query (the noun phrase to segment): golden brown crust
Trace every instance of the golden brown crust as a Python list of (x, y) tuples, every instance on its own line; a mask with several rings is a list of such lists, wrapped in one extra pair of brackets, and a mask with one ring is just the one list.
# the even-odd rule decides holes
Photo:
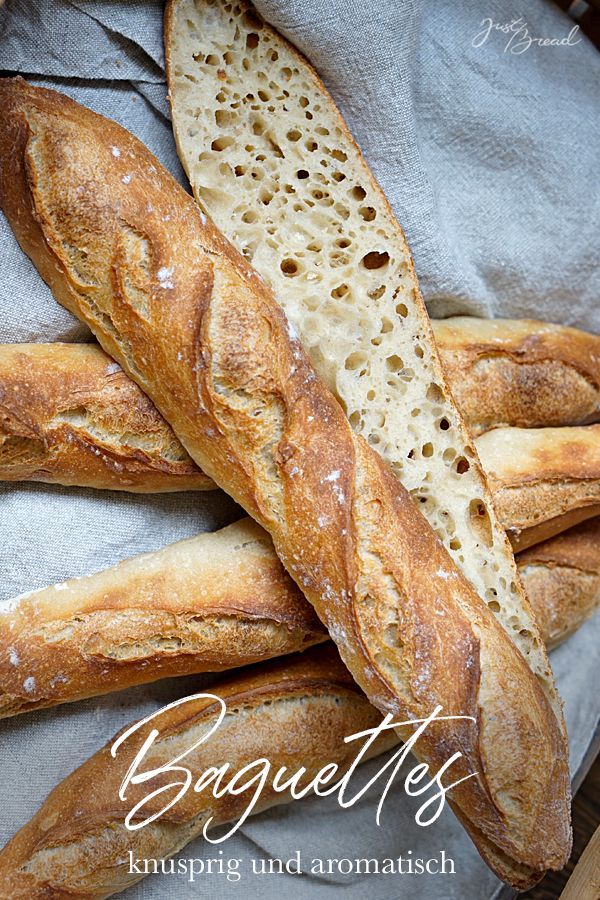
[(30, 480), (115, 490), (152, 492), (212, 489), (214, 483), (198, 469), (149, 399), (98, 346), (84, 344), (23, 344), (0, 346), (0, 481)]
[(526, 428), (588, 424), (600, 420), (600, 337), (575, 329), (534, 320), (484, 319), (460, 316), (432, 322), (436, 342), (456, 401), (474, 436), (495, 427), (512, 426)]
[(547, 646), (554, 647), (575, 632), (585, 620), (593, 614), (600, 604), (600, 518), (594, 518), (521, 553), (517, 557), (519, 572)]
[(27, 594), (0, 607), (0, 717), (80, 699), (171, 676), (227, 669), (301, 650), (328, 637), (312, 609), (276, 558), (268, 534), (248, 518), (213, 534), (204, 534), (169, 546), (160, 551), (129, 559), (108, 570)]
[(375, 705), (404, 719), (429, 715), (438, 702), (445, 711), (474, 717), (473, 724), (441, 724), (423, 743), (420, 755), (437, 770), (455, 751), (461, 755), (453, 771), (457, 777), (476, 774), (453, 789), (453, 801), (475, 840), (483, 832), (489, 846), (478, 844), (493, 866), (495, 849), (516, 863), (515, 881), (525, 865), (533, 882), (545, 867), (562, 867), (570, 849), (568, 764), (564, 735), (540, 684), (488, 608), (471, 589), (400, 484), (374, 452), (353, 433), (343, 411), (316, 376), (271, 294), (241, 257), (204, 218), (197, 206), (136, 139), (115, 124), (50, 91), (29, 87), (20, 79), (1, 83), (0, 183), (3, 207), (23, 248), (28, 252), (60, 302), (89, 325), (105, 348), (152, 398), (194, 460), (271, 533), (277, 553), (318, 612), (357, 681)]
[[(215, 826), (238, 818), (248, 803), (248, 795), (212, 797), (210, 785), (202, 794), (191, 791), (155, 823), (127, 832), (123, 823), (125, 813), (164, 781), (159, 775), (141, 785), (129, 785), (126, 805), (119, 798), (119, 788), (134, 755), (155, 724), (161, 735), (146, 757), (143, 768), (150, 771), (173, 758), (173, 741), (179, 741), (181, 750), (192, 748), (192, 729), (207, 727), (215, 721), (216, 703), (199, 698), (172, 709), (143, 727), (111, 758), (110, 742), (55, 788), (29, 823), (23, 827), (0, 853), (0, 897), (21, 900), (99, 899), (125, 889), (143, 876), (129, 873), (129, 849), (135, 859), (169, 857), (202, 831), (205, 821), (213, 815)], [(225, 700), (230, 715), (212, 738), (187, 756), (184, 763), (197, 778), (206, 768), (230, 763), (230, 777), (254, 760), (267, 757), (274, 773), (280, 766), (288, 767), (290, 775), (304, 766), (308, 769), (299, 786), (306, 785), (326, 763), (335, 762), (345, 771), (359, 751), (356, 743), (344, 743), (345, 736), (377, 726), (382, 718), (358, 689), (330, 643), (294, 657), (246, 670), (207, 690)], [(287, 793), (276, 795), (268, 779), (255, 812), (291, 800)], [(390, 731), (375, 743), (369, 758), (393, 745), (396, 739)], [(162, 797), (145, 807), (145, 817), (165, 805)]]
[(536, 429), (499, 428), (480, 436), (476, 441), (477, 449), (492, 487), (496, 509), (506, 529), (515, 551), (521, 550), (600, 513), (600, 425)]

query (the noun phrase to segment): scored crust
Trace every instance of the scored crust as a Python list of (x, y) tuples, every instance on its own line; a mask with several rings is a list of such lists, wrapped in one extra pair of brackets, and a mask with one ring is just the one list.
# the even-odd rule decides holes
[(156, 492), (212, 489), (214, 483), (198, 469), (150, 400), (110, 357), (94, 344), (0, 344), (0, 481), (39, 481), (95, 488), (141, 492)]
[(408, 490), (462, 572), (492, 610), (540, 678), (548, 677), (547, 656), (519, 581), (510, 545), (494, 511), (492, 498), (471, 439), (450, 396), (404, 234), (325, 87), (307, 61), (245, 2), (171, 0), (167, 6), (165, 24), (166, 61), (176, 143), (198, 203), (271, 287), (321, 377), (340, 401), (353, 428), (379, 453)]
[(500, 518), (507, 529), (513, 546), (517, 551), (549, 538), (585, 519), (600, 514), (600, 425), (534, 429), (497, 428), (480, 436), (475, 443), (493, 492), (495, 505)]
[(588, 424), (600, 420), (600, 337), (580, 330), (535, 320), (483, 319), (460, 316), (441, 320), (432, 320), (432, 327), (445, 371), (460, 410), (474, 436), (494, 427), (511, 426), (526, 428)]
[(315, 613), (280, 564), (267, 533), (248, 518), (215, 532), (203, 534), (127, 560), (101, 572), (38, 590), (0, 604), (0, 718), (123, 689), (138, 684), (183, 674), (219, 671), (295, 652), (327, 639), (327, 635)]

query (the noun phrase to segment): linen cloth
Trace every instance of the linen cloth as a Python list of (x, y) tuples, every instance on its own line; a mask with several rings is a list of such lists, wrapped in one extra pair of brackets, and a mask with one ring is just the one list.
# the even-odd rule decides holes
[[(598, 226), (595, 155), (598, 142), (599, 55), (584, 37), (574, 46), (531, 48), (519, 54), (504, 51), (507, 35), (495, 30), (479, 48), (472, 45), (486, 17), (502, 24), (523, 17), (536, 37), (565, 37), (573, 24), (550, 3), (488, 0), (484, 3), (380, 0), (373, 4), (349, 0), (257, 0), (257, 8), (308, 56), (330, 88), (406, 230), (430, 312), (438, 316), (460, 313), (539, 317), (600, 331), (599, 280), (596, 263)], [(368, 892), (376, 900), (404, 898), (492, 898), (501, 888), (449, 811), (428, 830), (414, 825), (415, 804), (405, 797), (400, 780), (384, 806), (381, 827), (375, 826), (376, 790), (357, 806), (341, 811), (333, 799), (312, 799), (263, 814), (223, 845), (208, 846), (197, 840), (181, 853), (188, 857), (240, 857), (245, 862), (241, 881), (206, 875), (191, 885), (181, 876), (152, 876), (127, 893), (131, 898), (186, 898), (202, 892), (214, 898), (275, 897), (360, 900)], [(0, 68), (62, 91), (131, 129), (185, 185), (172, 138), (163, 68), (162, 3), (157, 0), (8, 0), (0, 10)], [(0, 486), (0, 598), (101, 569), (131, 555), (234, 521), (242, 513), (224, 493), (147, 496), (21, 484)], [(127, 723), (206, 683), (197, 678), (171, 681), (0, 722), (0, 843), (27, 821), (51, 788)], [(57, 305), (0, 216), (0, 341), (90, 340), (90, 333)], [(598, 724), (600, 700), (588, 687), (598, 681), (600, 666), (594, 652), (600, 642), (598, 616), (551, 656), (565, 702), (573, 772), (577, 772)], [(434, 856), (442, 849), (457, 862), (455, 876), (249, 875), (250, 858), (290, 857), (301, 848), (303, 861), (319, 858)], [(381, 762), (366, 765), (360, 777), (375, 773)]]

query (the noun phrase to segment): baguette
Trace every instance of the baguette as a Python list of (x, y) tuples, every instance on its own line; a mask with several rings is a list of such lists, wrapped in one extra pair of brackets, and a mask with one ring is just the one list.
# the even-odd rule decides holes
[(25, 344), (21, 345), (0, 345), (0, 479), (4, 481), (39, 481), (105, 489), (150, 492), (209, 489), (214, 483), (197, 468), (148, 398), (122, 371), (119, 366), (96, 346), (83, 344)]
[[(327, 639), (327, 635), (309, 603), (282, 567), (267, 533), (250, 519), (244, 519), (217, 532), (180, 541), (157, 552), (140, 555), (97, 574), (74, 579), (0, 603), (0, 718), (122, 689), (166, 677), (222, 670), (290, 653)], [(600, 602), (600, 519), (596, 519), (520, 554), (517, 558), (519, 572), (546, 646), (553, 647), (572, 633), (591, 615)]]
[(527, 428), (589, 424), (600, 420), (600, 337), (580, 330), (533, 320), (483, 319), (460, 316), (431, 322), (440, 356), (455, 399), (472, 434), (476, 436), (492, 428), (503, 426)]
[[(171, 709), (141, 728), (113, 758), (110, 752), (112, 741), (83, 764), (52, 791), (34, 817), (14, 836), (0, 853), (0, 897), (12, 900), (73, 900), (99, 900), (126, 889), (144, 876), (129, 872), (129, 851), (135, 859), (168, 859), (201, 833), (208, 818), (214, 827), (239, 818), (249, 802), (247, 794), (212, 796), (210, 786), (201, 793), (190, 792), (155, 822), (130, 832), (124, 827), (124, 815), (133, 805), (165, 781), (157, 776), (141, 785), (129, 785), (126, 806), (119, 800), (119, 788), (136, 751), (155, 725), (160, 733), (144, 761), (144, 771), (163, 765), (173, 758), (173, 743), (187, 750), (216, 719), (216, 703), (200, 698)], [(231, 775), (258, 759), (267, 758), (275, 769), (286, 766), (291, 774), (307, 767), (298, 787), (306, 786), (322, 767), (333, 761), (345, 772), (359, 751), (356, 742), (344, 743), (345, 737), (377, 726), (382, 718), (361, 693), (330, 645), (235, 675), (209, 690), (225, 700), (229, 715), (215, 734), (186, 757), (185, 764), (196, 777), (209, 768), (229, 763)], [(276, 794), (269, 779), (253, 812), (292, 800), (288, 793)], [(381, 753), (396, 741), (390, 730), (379, 736), (364, 758)], [(164, 797), (143, 809), (143, 818), (165, 805)]]
[(227, 669), (297, 651), (328, 638), (315, 613), (279, 563), (267, 534), (249, 518), (212, 534), (207, 533), (125, 561), (105, 571), (26, 594), (0, 605), (0, 718), (113, 691), (166, 677)]
[[(355, 435), (337, 402), (316, 375), (269, 289), (141, 143), (118, 125), (52, 91), (28, 86), (21, 78), (0, 81), (0, 198), (15, 235), (63, 305), (89, 325), (107, 351), (152, 399), (197, 464), (240, 503), (271, 534), (277, 554), (315, 608), (359, 685), (379, 710), (393, 713), (397, 722), (430, 715), (436, 707), (473, 719), (441, 722), (422, 743), (418, 757), (437, 770), (456, 754), (452, 773), (462, 781), (452, 789), (452, 805), (484, 857), (503, 878), (520, 887), (535, 882), (547, 867), (562, 867), (570, 852), (569, 787), (566, 741), (548, 662), (536, 628), (514, 592), (496, 603), (538, 676), (452, 561), (400, 483), (363, 439)], [(401, 739), (412, 733), (410, 727), (398, 727)]]
[(600, 514), (600, 424), (559, 428), (534, 429), (500, 428), (481, 435), (475, 443), (492, 489), (497, 512), (507, 530), (512, 544), (516, 552), (552, 537), (586, 519)]
[(547, 646), (555, 647), (572, 634), (593, 614), (600, 604), (600, 518), (595, 518), (581, 524), (547, 541), (522, 552), (517, 558), (519, 572)]
[(519, 583), (511, 547), (494, 511), (491, 495), (470, 437), (453, 401), (444, 375), (404, 234), (326, 89), (310, 65), (245, 2), (174, 0), (167, 4), (165, 23), (166, 60), (175, 138), (198, 203), (269, 284), (321, 377), (340, 401), (355, 431), (379, 452), (409, 492), (477, 593), (493, 607), (523, 651), (522, 632), (530, 639), (532, 617)]

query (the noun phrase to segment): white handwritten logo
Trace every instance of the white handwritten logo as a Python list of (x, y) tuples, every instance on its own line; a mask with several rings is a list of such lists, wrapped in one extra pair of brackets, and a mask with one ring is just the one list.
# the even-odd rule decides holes
[(581, 37), (577, 38), (579, 30), (579, 25), (575, 25), (565, 37), (560, 38), (534, 37), (529, 30), (528, 23), (521, 17), (505, 23), (496, 22), (491, 18), (484, 18), (480, 24), (481, 30), (476, 34), (471, 43), (476, 48), (483, 46), (488, 40), (494, 31), (508, 36), (503, 52), (518, 55), (522, 54), (533, 46), (544, 47), (551, 47), (574, 46), (581, 42)]
[[(176, 701), (131, 726), (111, 746), (111, 755), (115, 758), (119, 750), (138, 730), (170, 709), (197, 700), (206, 700), (217, 705), (218, 712), (212, 722), (192, 745), (157, 768), (142, 770), (143, 761), (159, 736), (158, 728), (153, 727), (137, 752), (120, 786), (119, 798), (126, 803), (128, 788), (160, 778), (159, 785), (135, 803), (124, 818), (127, 830), (134, 831), (144, 827), (162, 816), (185, 796), (189, 790), (199, 794), (212, 784), (211, 794), (216, 799), (248, 793), (249, 799), (239, 818), (225, 835), (213, 840), (206, 835), (214, 818), (210, 818), (204, 823), (203, 836), (212, 843), (221, 843), (237, 831), (253, 811), (271, 776), (270, 792), (281, 793), (288, 792), (293, 799), (299, 799), (312, 792), (319, 796), (338, 794), (338, 803), (343, 808), (351, 807), (387, 772), (387, 777), (378, 806), (376, 819), (378, 825), (383, 803), (402, 764), (426, 729), (437, 722), (456, 720), (476, 721), (470, 716), (441, 716), (442, 707), (438, 706), (428, 718), (394, 723), (392, 714), (388, 713), (379, 726), (346, 737), (344, 742), (365, 741), (349, 768), (339, 780), (334, 781), (339, 773), (339, 764), (329, 763), (320, 769), (314, 778), (304, 787), (298, 786), (308, 771), (303, 767), (292, 773), (284, 765), (271, 775), (271, 762), (265, 758), (254, 760), (232, 775), (229, 763), (208, 767), (195, 780), (191, 770), (181, 763), (213, 735), (222, 724), (227, 711), (225, 702), (218, 696), (210, 694), (196, 694)], [(463, 754), (455, 752), (432, 778), (429, 774), (429, 766), (423, 762), (414, 766), (403, 781), (406, 795), (418, 797), (428, 794), (415, 815), (416, 824), (427, 826), (436, 821), (444, 807), (447, 792), (460, 783), (479, 774), (475, 771), (449, 784), (442, 784), (442, 778)], [(358, 792), (352, 794), (349, 787), (353, 773), (381, 733), (400, 726), (411, 726), (415, 730), (411, 736)], [(151, 802), (162, 794), (166, 794), (164, 806), (144, 818), (144, 807), (157, 808)]]

